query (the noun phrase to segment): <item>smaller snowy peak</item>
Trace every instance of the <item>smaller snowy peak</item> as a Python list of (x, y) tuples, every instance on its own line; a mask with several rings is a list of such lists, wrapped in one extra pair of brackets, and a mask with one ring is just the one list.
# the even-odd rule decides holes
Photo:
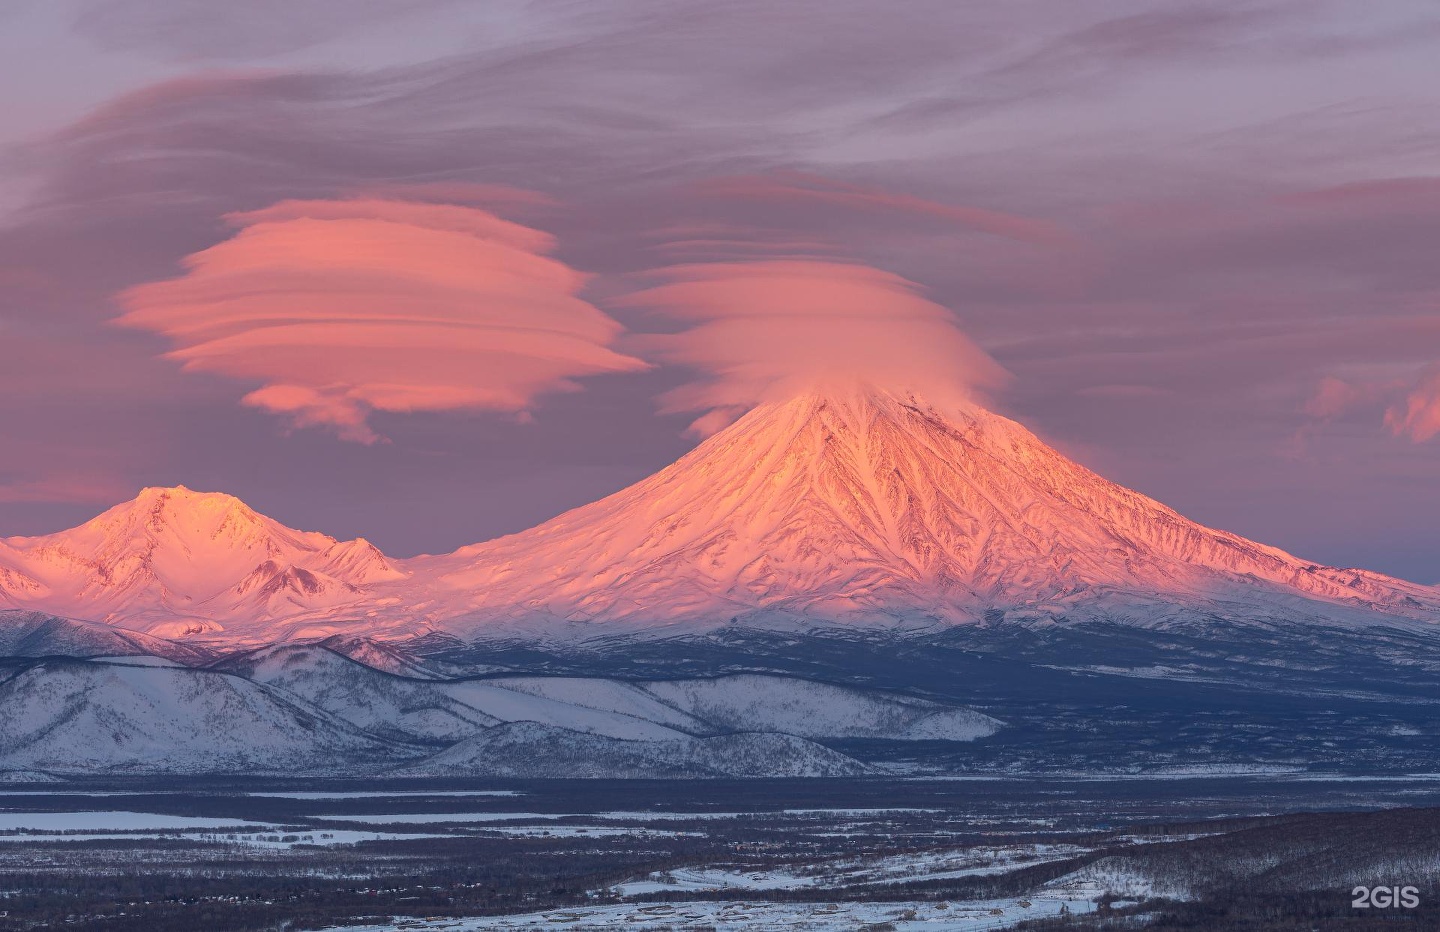
[(287, 565), (272, 559), (260, 564), (230, 590), (231, 595), (242, 598), (253, 595), (258, 602), (281, 598), (303, 601), (339, 592), (352, 593), (359, 591), (357, 586), (320, 572), (293, 565)]
[(195, 492), (181, 485), (172, 488), (148, 487), (142, 490), (135, 499), (112, 508), (76, 529), (107, 539), (162, 538), (171, 535), (192, 539), (244, 542), (263, 538), (274, 532), (276, 526), (233, 496), (223, 493)]
[(403, 579), (407, 574), (370, 542), (363, 538), (356, 538), (352, 540), (335, 542), (322, 553), (320, 569), (329, 575), (358, 584)]
[(322, 533), (295, 530), (261, 514), (233, 496), (176, 486), (144, 488), (133, 500), (114, 507), (76, 528), (41, 537), (11, 538), (0, 544), (0, 606), (42, 607), (71, 616), (131, 624), (165, 636), (262, 633), (278, 621), (328, 613), (366, 600), (368, 586), (405, 578), (404, 573), (367, 540), (338, 541)]
[(76, 528), (40, 537), (8, 539), (7, 543), (38, 570), (78, 565), (108, 579), (132, 575), (184, 576), (184, 568), (201, 569), (218, 561), (246, 562), (248, 568), (263, 559), (295, 551), (317, 551), (335, 543), (323, 534), (294, 531), (253, 511), (237, 498), (221, 493), (199, 493), (181, 486), (174, 488), (145, 488), (135, 499), (114, 507)]
[(338, 588), (352, 592), (357, 591), (355, 587), (299, 567), (290, 567), (271, 578), (261, 590), (265, 594), (272, 597), (279, 595), (290, 595), (307, 598), (332, 592)]

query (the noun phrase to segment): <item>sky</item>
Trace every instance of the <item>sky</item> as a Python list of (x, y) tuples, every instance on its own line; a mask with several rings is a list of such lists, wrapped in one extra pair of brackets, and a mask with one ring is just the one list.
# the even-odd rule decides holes
[(0, 13), (0, 255), (0, 537), (71, 527), (150, 484), (229, 492), (290, 526), (370, 539), (394, 556), (443, 551), (524, 528), (647, 476), (749, 407), (828, 366), (942, 382), (1023, 423), (1071, 457), (1196, 519), (1331, 565), (1366, 567), (1429, 583), (1440, 571), (1440, 13), (1431, 2), (1125, 2), (905, 0), (523, 2), (435, 0), (7, 0)]

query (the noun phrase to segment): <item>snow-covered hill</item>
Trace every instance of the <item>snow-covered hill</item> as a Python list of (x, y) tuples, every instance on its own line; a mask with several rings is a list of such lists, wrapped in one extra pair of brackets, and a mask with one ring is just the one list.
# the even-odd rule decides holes
[(672, 741), (742, 732), (771, 732), (818, 739), (883, 738), (898, 740), (970, 741), (994, 733), (1002, 723), (971, 709), (868, 690), (837, 686), (794, 677), (747, 675), (648, 682), (587, 677), (525, 676), (451, 680), (400, 676), (381, 671), (341, 655), (320, 643), (267, 647), (226, 657), (211, 667), (276, 689), (376, 735), (417, 744), (455, 742), (501, 723), (527, 722), (622, 740)]
[(68, 773), (380, 773), (399, 767), (408, 775), (577, 776), (828, 776), (870, 772), (867, 765), (809, 739), (875, 738), (964, 742), (990, 734), (1001, 723), (965, 708), (784, 677), (729, 677), (714, 681), (624, 682), (594, 678), (528, 677), (470, 680), (402, 677), (371, 668), (320, 645), (280, 645), (233, 655), (201, 670), (149, 655), (84, 661), (53, 657), (0, 669), (0, 769)]
[(672, 739), (619, 739), (526, 722), (488, 730), (424, 761), (402, 767), (395, 775), (432, 777), (469, 776), (568, 778), (826, 777), (858, 776), (873, 772), (864, 764), (813, 742), (787, 735), (749, 733), (702, 739), (679, 736)]
[(393, 561), (368, 544), (291, 530), (225, 495), (155, 488), (69, 532), (0, 541), (0, 604), (101, 621), (164, 636), (233, 645), (331, 637), (383, 665), (383, 640), (438, 632), (461, 636), (573, 640), (615, 635), (692, 633), (727, 626), (796, 630), (835, 625), (908, 631), (977, 622), (1118, 621), (1148, 625), (1211, 619), (1351, 623), (1440, 622), (1440, 591), (1368, 572), (1326, 567), (1197, 523), (1073, 463), (1018, 424), (975, 406), (939, 408), (917, 398), (857, 389), (849, 394), (808, 395), (760, 406), (677, 462), (625, 490), (526, 531), (443, 555)]
[(282, 691), (368, 732), (393, 740), (442, 745), (461, 740), (502, 721), (450, 697), (429, 679), (415, 679), (383, 672), (318, 645), (280, 645), (226, 658), (214, 667)]
[(489, 681), (506, 688), (559, 699), (574, 704), (646, 717), (691, 734), (713, 734), (728, 731), (770, 731), (808, 738), (872, 738), (968, 741), (994, 733), (1002, 723), (976, 711), (905, 697), (780, 676), (734, 675), (716, 678), (679, 680), (632, 684), (607, 680), (555, 677), (503, 678)]
[(372, 668), (396, 675), (423, 679), (434, 678), (440, 675), (438, 671), (409, 654), (390, 644), (370, 638), (343, 634), (334, 635), (319, 642), (321, 646)]
[(125, 661), (99, 662), (53, 659), (30, 666), (0, 683), (0, 768), (77, 773), (181, 773), (226, 772), (267, 773), (342, 772), (361, 760), (400, 762), (419, 753), (398, 747), (244, 678), (211, 671)]
[(14, 610), (0, 610), (0, 657), (37, 657), (57, 656), (85, 658), (147, 655), (166, 658), (189, 664), (199, 664), (212, 658), (209, 652), (197, 646), (156, 637), (97, 622), (80, 621), (37, 612)]

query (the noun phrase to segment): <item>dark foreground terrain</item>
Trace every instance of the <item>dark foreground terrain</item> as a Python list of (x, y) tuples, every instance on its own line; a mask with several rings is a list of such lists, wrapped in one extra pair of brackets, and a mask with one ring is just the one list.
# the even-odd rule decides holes
[[(0, 789), (0, 929), (167, 930), (316, 929), (339, 925), (379, 929), (871, 929), (1114, 928), (1197, 929), (1420, 929), (1440, 926), (1440, 778), (1355, 779), (1306, 776), (1141, 779), (1068, 777), (919, 780), (397, 782), (319, 781), (122, 780), (17, 786)], [(1416, 906), (1351, 907), (1353, 887), (1415, 887)]]
[[(623, 640), (544, 650), (524, 643), (461, 644), (438, 636), (404, 645), (311, 644), (184, 659), (63, 652), (55, 634), (95, 633), (45, 619), (43, 642), (0, 664), (6, 702), (0, 765), (0, 930), (435, 930), (875, 930), (1086, 929), (1295, 930), (1440, 928), (1440, 768), (1435, 731), (1440, 641), (1429, 629), (1323, 629), (1270, 624), (986, 626), (905, 636), (793, 635), (727, 629), (701, 638)], [(711, 752), (627, 763), (601, 751), (633, 747), (678, 722), (690, 730), (653, 745)], [(774, 773), (774, 756), (741, 753), (759, 733), (796, 768), (787, 779), (734, 774)], [(138, 776), (242, 771), (267, 777)]]

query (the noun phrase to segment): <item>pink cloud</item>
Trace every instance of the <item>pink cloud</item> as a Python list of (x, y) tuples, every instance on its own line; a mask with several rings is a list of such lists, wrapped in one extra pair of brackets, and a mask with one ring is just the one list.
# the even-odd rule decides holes
[(1403, 177), (1352, 182), (1321, 189), (1292, 193), (1276, 198), (1279, 203), (1303, 207), (1326, 208), (1348, 206), (1396, 210), (1432, 210), (1440, 198), (1440, 177)]
[(1406, 435), (1417, 442), (1427, 441), (1440, 433), (1440, 371), (1431, 370), (1417, 382), (1404, 400), (1391, 406), (1386, 413), (1385, 424), (1397, 435)]
[(627, 303), (655, 309), (693, 324), (680, 334), (651, 337), (646, 341), (660, 358), (704, 373), (695, 381), (672, 391), (664, 399), (667, 410), (707, 412), (691, 426), (699, 434), (712, 433), (755, 404), (805, 391), (862, 383), (898, 390), (914, 390), (936, 400), (961, 400), (1003, 383), (1007, 373), (961, 331), (953, 312), (921, 296), (919, 286), (899, 276), (867, 266), (816, 260), (778, 260), (681, 265), (660, 272), (668, 282), (629, 296)]
[(1373, 398), (1375, 393), (1370, 386), (1360, 386), (1333, 376), (1324, 376), (1304, 406), (1305, 413), (1316, 419), (1329, 420), (1343, 414), (1355, 406)]
[[(1409, 378), (1383, 377), (1349, 381), (1332, 376), (1324, 377), (1304, 406), (1304, 412), (1316, 421), (1329, 421), (1360, 409), (1384, 409), (1384, 423), (1394, 435), (1408, 437), (1418, 443), (1429, 440), (1440, 434), (1440, 369), (1433, 367)], [(1308, 428), (1301, 428), (1302, 439)]]
[(609, 348), (623, 328), (578, 295), (586, 276), (547, 256), (554, 243), (549, 235), (472, 207), (378, 199), (288, 201), (227, 218), (240, 229), (232, 238), (187, 258), (183, 277), (129, 288), (119, 298), (126, 311), (118, 323), (163, 334), (176, 346), (168, 355), (188, 370), (212, 372), (260, 384), (243, 403), (284, 416), (294, 427), (329, 427), (345, 439), (368, 443), (379, 439), (366, 420), (372, 411), (402, 412), (471, 409), (524, 412), (542, 393), (575, 389), (578, 376), (643, 369), (646, 364)]

